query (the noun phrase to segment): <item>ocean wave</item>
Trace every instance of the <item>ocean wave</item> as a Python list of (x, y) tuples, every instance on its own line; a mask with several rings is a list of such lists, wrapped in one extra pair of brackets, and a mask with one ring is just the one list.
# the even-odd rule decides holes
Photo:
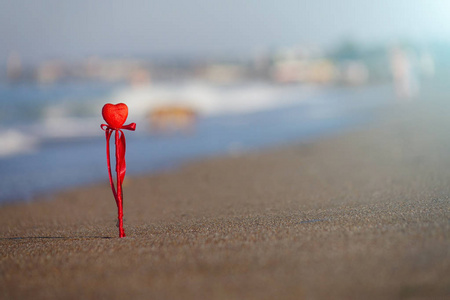
[[(77, 140), (101, 136), (103, 133), (98, 126), (104, 122), (101, 116), (101, 108), (106, 102), (115, 103), (125, 102), (128, 106), (130, 113), (129, 122), (143, 122), (153, 109), (173, 105), (177, 105), (191, 108), (200, 116), (232, 115), (249, 113), (267, 110), (302, 102), (313, 99), (318, 89), (313, 86), (295, 85), (284, 86), (259, 82), (251, 82), (233, 85), (216, 85), (200, 81), (188, 81), (177, 83), (156, 83), (146, 86), (135, 87), (113, 86), (101, 93), (97, 91), (90, 96), (83, 95), (84, 98), (74, 98), (62, 92), (60, 87), (46, 90), (46, 95), (42, 90), (37, 104), (34, 93), (30, 92), (30, 101), (21, 98), (28, 96), (24, 93), (20, 93), (21, 106), (28, 105), (33, 112), (38, 104), (39, 113), (30, 119), (28, 115), (18, 116), (8, 116), (12, 119), (23, 120), (20, 122), (10, 123), (4, 118), (0, 118), (0, 137), (2, 141), (2, 147), (0, 151), (0, 157), (9, 156), (33, 151), (47, 142)], [(9, 111), (18, 114), (22, 113), (24, 109), (14, 110)], [(144, 131), (147, 127), (143, 126), (140, 130)], [(69, 87), (68, 94), (74, 87)]]
[(111, 102), (115, 103), (124, 102), (129, 106), (130, 112), (139, 117), (143, 117), (151, 110), (162, 106), (171, 105), (176, 105), (187, 106), (193, 109), (201, 115), (238, 114), (247, 113), (270, 109), (302, 101), (313, 94), (318, 89), (313, 86), (287, 86), (273, 85), (265, 83), (252, 83), (228, 86), (214, 85), (198, 81), (176, 83), (162, 83), (145, 86), (124, 88), (116, 91), (111, 98)]
[(6, 157), (11, 156), (16, 154), (27, 153), (35, 151), (38, 145), (38, 139), (30, 134), (26, 134), (17, 130), (11, 129), (6, 130), (0, 130), (0, 140), (2, 141), (0, 149), (0, 157)]

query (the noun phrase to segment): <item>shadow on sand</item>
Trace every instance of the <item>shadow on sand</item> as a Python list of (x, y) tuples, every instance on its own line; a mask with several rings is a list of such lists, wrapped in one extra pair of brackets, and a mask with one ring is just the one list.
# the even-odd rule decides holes
[(37, 239), (61, 239), (65, 240), (82, 239), (112, 239), (112, 237), (98, 236), (77, 236), (73, 237), (55, 236), (38, 236), (36, 237), (12, 237), (0, 238), (0, 240), (18, 240)]

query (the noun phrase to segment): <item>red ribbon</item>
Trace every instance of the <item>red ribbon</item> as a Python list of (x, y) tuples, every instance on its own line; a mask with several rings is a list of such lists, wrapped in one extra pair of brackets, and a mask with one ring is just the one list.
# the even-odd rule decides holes
[[(126, 143), (125, 136), (122, 129), (134, 131), (136, 127), (136, 123), (132, 123), (128, 125), (124, 125), (119, 128), (110, 127), (112, 126), (105, 124), (101, 124), (101, 129), (105, 130), (107, 161), (109, 178), (111, 187), (118, 209), (119, 238), (125, 237), (125, 233), (123, 227), (123, 197), (122, 184), (125, 176), (126, 170), (125, 154), (126, 148)], [(117, 183), (117, 189), (115, 188), (113, 179), (111, 171), (110, 154), (110, 148), (109, 143), (111, 135), (115, 130), (116, 163)]]

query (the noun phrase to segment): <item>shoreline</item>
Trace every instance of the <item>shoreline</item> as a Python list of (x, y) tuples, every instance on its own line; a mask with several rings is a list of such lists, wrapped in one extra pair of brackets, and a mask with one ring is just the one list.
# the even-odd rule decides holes
[(450, 294), (450, 229), (449, 225), (450, 165), (450, 139), (445, 128), (450, 128), (450, 103), (406, 103), (384, 111), (379, 122), (366, 128), (310, 142), (247, 153), (231, 157), (218, 157), (185, 164), (178, 169), (156, 175), (132, 177), (124, 184), (124, 222), (127, 239), (117, 239), (115, 204), (108, 183), (58, 193), (52, 200), (0, 207), (0, 250), (3, 258), (0, 262), (0, 298), (8, 299), (99, 299), (148, 298), (221, 299), (237, 298), (254, 299), (396, 299), (403, 298), (446, 299)]
[[(127, 152), (128, 175), (141, 174), (156, 171), (167, 166), (212, 155), (225, 155), (230, 152), (246, 151), (289, 142), (335, 132), (344, 129), (357, 126), (371, 116), (374, 107), (383, 107), (392, 95), (391, 90), (387, 85), (371, 87), (362, 87), (361, 89), (323, 90), (314, 95), (290, 96), (298, 99), (289, 105), (282, 105), (272, 110), (255, 111), (250, 113), (199, 117), (189, 132), (177, 132), (159, 135), (151, 132), (147, 120), (133, 120), (138, 122), (137, 132), (126, 134), (129, 145)], [(76, 141), (73, 137), (69, 140), (53, 140), (37, 142), (36, 148), (28, 154), (0, 158), (0, 202), (10, 202), (14, 199), (31, 200), (38, 194), (84, 185), (95, 181), (102, 182), (106, 175), (105, 160), (105, 141), (99, 126), (103, 122), (89, 119), (79, 131), (88, 134), (93, 130), (98, 133), (97, 138)], [(22, 136), (23, 140), (28, 140), (27, 136)], [(17, 132), (19, 140), (21, 135)]]

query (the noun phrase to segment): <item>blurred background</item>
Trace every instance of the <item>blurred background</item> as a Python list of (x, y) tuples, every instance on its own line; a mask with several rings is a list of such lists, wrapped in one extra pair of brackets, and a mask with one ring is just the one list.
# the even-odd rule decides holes
[(392, 104), (445, 99), (450, 93), (447, 81), (450, 63), (450, 1), (404, 0), (332, 0), (220, 1), (190, 0), (68, 1), (46, 0), (22, 1), (2, 0), (0, 7), (0, 202), (32, 200), (36, 195), (78, 185), (107, 181), (104, 132), (100, 128), (102, 106), (106, 103), (126, 103), (129, 107), (129, 122), (137, 122), (137, 132), (126, 132), (128, 174), (142, 174), (174, 167), (184, 161), (214, 155), (236, 155), (251, 150), (311, 139), (366, 125), (375, 117), (376, 112)]

